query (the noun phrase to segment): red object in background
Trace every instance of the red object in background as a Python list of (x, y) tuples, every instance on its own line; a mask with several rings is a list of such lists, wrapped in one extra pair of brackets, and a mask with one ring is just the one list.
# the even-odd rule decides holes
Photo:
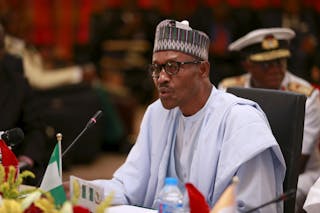
[(52, 8), (53, 4), (50, 0), (33, 0), (32, 4), (28, 5), (28, 7), (31, 7), (31, 11), (32, 33), (31, 31), (32, 37), (32, 42), (37, 45), (48, 45), (53, 44), (54, 40), (55, 40), (54, 36), (53, 17), (53, 12)]
[(79, 10), (78, 14), (79, 17), (77, 31), (77, 43), (81, 44), (85, 44), (89, 42), (89, 31), (90, 17), (91, 15), (93, 2), (90, 0), (82, 0), (78, 10)]
[(137, 0), (137, 2), (139, 6), (140, 7), (144, 9), (147, 9), (152, 8), (153, 5), (152, 4), (151, 0)]
[(28, 209), (27, 207), (27, 209), (23, 212), (26, 213), (43, 213), (43, 212), (38, 206), (37, 208), (33, 202)]
[(87, 208), (77, 205), (78, 206), (73, 206), (73, 212), (76, 213), (90, 213), (90, 212)]
[(311, 85), (320, 91), (320, 84), (316, 84), (314, 83)]
[(16, 174), (18, 174), (18, 161), (15, 155), (11, 150), (5, 143), (1, 138), (0, 141), (0, 147), (2, 159), (2, 165), (3, 165), (5, 169), (6, 175), (6, 177), (9, 171), (9, 166), (14, 166), (17, 170), (16, 169)]
[(10, 165), (14, 166), (18, 166), (18, 161), (15, 155), (11, 150), (5, 143), (1, 138), (0, 140), (0, 146), (2, 157), (2, 165), (5, 166), (10, 166)]
[[(119, 7), (123, 4), (123, 0), (99, 0), (95, 1), (85, 0), (76, 1), (70, 0), (25, 0), (23, 5), (19, 0), (5, 0), (5, 5), (16, 13), (20, 14), (22, 10), (26, 10), (27, 16), (26, 20), (29, 20), (30, 27), (29, 28), (30, 31), (26, 32), (26, 37), (31, 37), (31, 42), (37, 46), (51, 47), (55, 47), (55, 51), (63, 57), (68, 57), (72, 56), (72, 49), (74, 44), (85, 44), (89, 42), (90, 25), (90, 15), (98, 9), (101, 10), (115, 7)], [(221, 1), (225, 1), (232, 7), (238, 7), (246, 2), (254, 10), (270, 7), (281, 7), (281, 0), (250, 0), (246, 1), (240, 0), (203, 0), (207, 4), (213, 6)], [(173, 6), (174, 1), (172, 0), (155, 1), (149, 0), (135, 0), (141, 8), (149, 8), (156, 7), (166, 16), (170, 16), (175, 13)], [(320, 1), (316, 0), (304, 0), (303, 5), (308, 7), (315, 8), (317, 12), (320, 12)], [(197, 6), (200, 1), (194, 0), (186, 0), (183, 5), (186, 10), (191, 10)]]
[(67, 60), (71, 58), (71, 51), (73, 43), (75, 39), (73, 27), (74, 27), (73, 19), (73, 15), (74, 9), (73, 11), (74, 6), (72, 0), (56, 0), (54, 5), (56, 9), (55, 10), (54, 14), (55, 18), (55, 51), (56, 57), (61, 58), (67, 59)]
[(188, 192), (189, 197), (189, 201), (190, 213), (209, 213), (210, 209), (204, 197), (201, 193), (194, 185), (190, 183), (186, 183), (185, 186)]

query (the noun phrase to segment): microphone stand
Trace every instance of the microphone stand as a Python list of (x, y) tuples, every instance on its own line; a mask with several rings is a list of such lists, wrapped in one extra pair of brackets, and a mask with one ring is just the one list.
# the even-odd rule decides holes
[(88, 122), (85, 127), (80, 133), (72, 142), (64, 151), (61, 156), (62, 159), (63, 157), (69, 150), (78, 140), (87, 130), (97, 122), (98, 118), (102, 115), (102, 111), (100, 110), (98, 110), (95, 114)]
[(257, 210), (273, 203), (278, 203), (276, 202), (284, 201), (292, 197), (293, 196), (295, 196), (296, 190), (297, 189), (292, 189), (287, 192), (282, 194), (278, 197), (261, 205), (247, 211), (244, 213), (249, 213), (253, 212)]
[(74, 143), (78, 141), (78, 140), (88, 128), (88, 126), (86, 126), (80, 133), (73, 141), (64, 151), (61, 156), (63, 159), (63, 157), (69, 150), (73, 145)]

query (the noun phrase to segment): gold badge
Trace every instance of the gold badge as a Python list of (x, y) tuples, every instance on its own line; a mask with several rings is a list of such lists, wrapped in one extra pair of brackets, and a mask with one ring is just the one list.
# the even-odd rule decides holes
[(275, 49), (279, 47), (279, 43), (277, 39), (272, 35), (268, 35), (263, 39), (262, 44), (262, 49), (268, 50), (271, 49)]

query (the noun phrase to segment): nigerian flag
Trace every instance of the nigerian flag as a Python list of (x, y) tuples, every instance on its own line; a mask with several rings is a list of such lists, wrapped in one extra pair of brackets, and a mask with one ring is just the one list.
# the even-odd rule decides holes
[(64, 189), (62, 185), (62, 171), (61, 150), (61, 144), (62, 143), (58, 142), (55, 147), (49, 161), (47, 168), (40, 186), (40, 189), (51, 193), (51, 194), (55, 200), (55, 205), (60, 206), (66, 201), (66, 197)]

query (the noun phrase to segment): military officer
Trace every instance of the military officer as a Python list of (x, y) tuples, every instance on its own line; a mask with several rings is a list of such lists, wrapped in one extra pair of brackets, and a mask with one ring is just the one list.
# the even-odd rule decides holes
[(320, 130), (320, 106), (319, 91), (313, 87), (310, 83), (299, 77), (291, 73), (287, 69), (287, 60), (290, 56), (289, 42), (295, 35), (293, 30), (286, 28), (266, 28), (255, 30), (240, 38), (229, 45), (229, 51), (236, 51), (241, 59), (241, 64), (248, 73), (239, 76), (223, 79), (217, 88), (225, 90), (228, 87), (244, 87), (248, 88), (253, 87), (257, 88), (276, 89), (295, 92), (303, 94), (307, 96), (305, 116), (305, 121), (302, 150), (300, 174), (298, 184), (296, 206), (296, 212), (300, 212), (306, 196), (310, 188), (320, 175), (320, 158), (318, 145)]

